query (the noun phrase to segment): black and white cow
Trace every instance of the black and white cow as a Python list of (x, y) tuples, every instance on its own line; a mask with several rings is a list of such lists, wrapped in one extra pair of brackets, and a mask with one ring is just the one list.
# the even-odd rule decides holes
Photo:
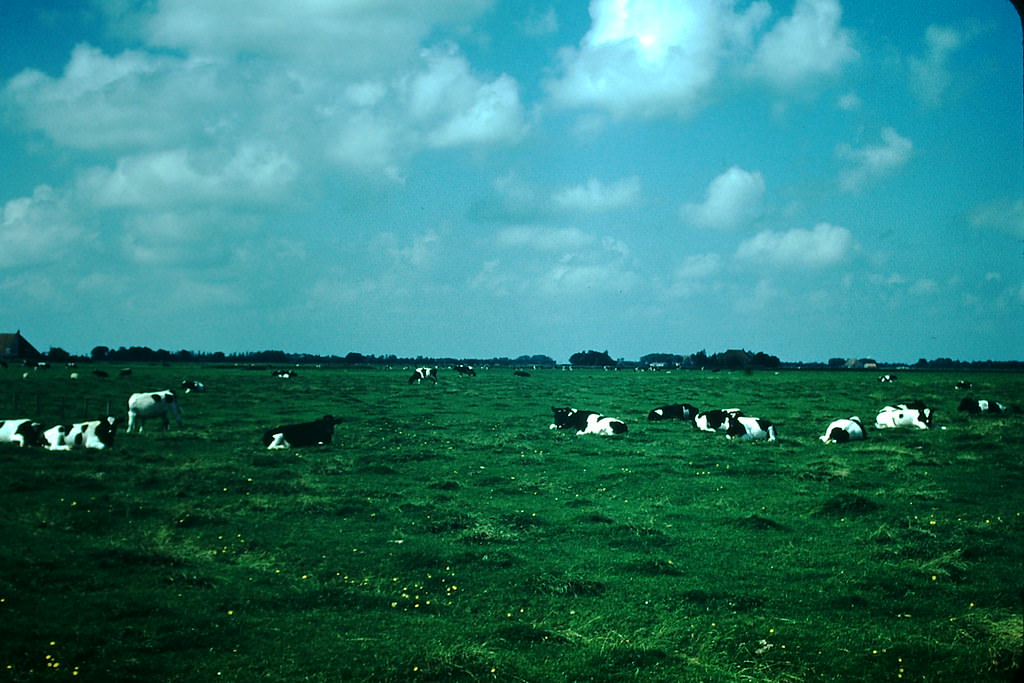
[(206, 391), (206, 387), (202, 382), (193, 380), (183, 380), (181, 384), (182, 388), (184, 389), (186, 394), (191, 393), (203, 393)]
[(42, 425), (29, 419), (6, 419), (0, 421), (0, 443), (17, 443), (21, 448), (27, 445), (34, 446), (42, 444)]
[(518, 377), (531, 377), (531, 373), (521, 370), (516, 370), (513, 374)]
[(158, 417), (162, 419), (162, 430), (168, 429), (170, 416), (175, 417), (176, 425), (180, 427), (182, 423), (182, 417), (181, 410), (174, 392), (170, 390), (158, 391), (132, 394), (128, 400), (128, 416), (126, 432), (131, 433), (136, 426), (141, 434), (144, 421), (150, 418)]
[(969, 390), (973, 388), (973, 382), (962, 380), (957, 382), (954, 386), (955, 389), (960, 390)]
[(983, 399), (976, 399), (968, 397), (962, 400), (958, 407), (958, 411), (963, 411), (972, 415), (987, 414), (1002, 415), (1008, 412), (1007, 407), (1002, 404), (995, 401)]
[(743, 415), (742, 411), (738, 409), (716, 409), (697, 413), (694, 419), (694, 425), (698, 430), (709, 432), (724, 431), (727, 427), (727, 421), (729, 417), (738, 417)]
[(453, 368), (458, 374), (468, 376), (475, 376), (477, 374), (472, 366), (466, 365), (457, 365)]
[(429, 379), (436, 384), (437, 380), (437, 369), (435, 368), (420, 367), (415, 369), (408, 381), (409, 384), (418, 383), (427, 379)]
[(769, 421), (764, 419), (739, 415), (727, 415), (725, 426), (726, 437), (730, 439), (737, 438), (747, 440), (760, 440), (775, 441), (777, 437), (776, 427)]
[(297, 372), (293, 370), (273, 370), (271, 374), (275, 377), (286, 379), (290, 379), (297, 376)]
[(882, 383), (891, 383), (897, 381), (897, 376), (894, 374), (886, 374), (879, 377), (878, 381)]
[(837, 443), (847, 443), (854, 440), (861, 440), (867, 438), (861, 421), (859, 417), (854, 416), (848, 419), (839, 419), (834, 421), (829, 424), (824, 433), (820, 438), (822, 442), (826, 444)]
[(270, 449), (282, 449), (296, 447), (302, 447), (329, 444), (332, 439), (335, 425), (343, 421), (328, 414), (319, 419), (310, 422), (279, 426), (265, 431), (261, 441)]
[(45, 431), (44, 436), (47, 448), (52, 451), (69, 451), (75, 448), (82, 448), (102, 450), (113, 445), (117, 424), (117, 419), (111, 416), (102, 419), (65, 425), (57, 425)]
[(877, 429), (907, 427), (916, 427), (920, 429), (927, 429), (931, 427), (934, 411), (919, 401), (915, 401), (908, 404), (899, 404), (895, 406), (886, 406), (881, 409), (876, 417), (875, 426)]
[(553, 429), (575, 429), (578, 435), (588, 434), (613, 435), (626, 433), (629, 427), (623, 422), (615, 418), (605, 416), (593, 411), (579, 410), (572, 408), (559, 408), (551, 407), (555, 420), (548, 428)]
[(653, 409), (648, 415), (648, 421), (673, 420), (679, 420), (692, 421), (699, 413), (698, 409), (692, 404), (674, 404), (666, 405)]

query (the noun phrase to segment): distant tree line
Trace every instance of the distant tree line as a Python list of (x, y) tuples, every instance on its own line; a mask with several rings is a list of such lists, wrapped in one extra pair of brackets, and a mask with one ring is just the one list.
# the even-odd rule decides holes
[[(162, 363), (185, 362), (245, 364), (324, 364), (356, 367), (411, 365), (449, 366), (459, 364), (501, 367), (554, 367), (559, 364), (549, 355), (537, 354), (514, 357), (474, 358), (380, 355), (349, 352), (343, 356), (285, 352), (281, 350), (269, 350), (225, 353), (217, 352), (171, 351), (138, 346), (118, 347), (96, 346), (87, 357), (74, 355), (59, 347), (52, 347), (43, 356), (52, 363), (87, 361), (121, 363)], [(608, 351), (585, 350), (572, 354), (568, 363), (574, 367), (734, 370), (769, 370), (783, 368), (882, 368), (1015, 370), (1024, 369), (1024, 361), (962, 361), (945, 358), (930, 360), (923, 358), (912, 364), (887, 363), (866, 359), (831, 358), (824, 362), (781, 361), (778, 357), (767, 353), (736, 349), (709, 354), (704, 349), (690, 354), (664, 353), (649, 353), (636, 361), (612, 358)]]

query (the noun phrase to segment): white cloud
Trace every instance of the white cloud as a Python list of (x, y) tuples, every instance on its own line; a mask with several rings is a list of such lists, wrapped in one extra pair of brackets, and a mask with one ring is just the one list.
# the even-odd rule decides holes
[(765, 193), (765, 182), (761, 173), (746, 171), (738, 167), (734, 166), (712, 180), (707, 189), (704, 202), (700, 204), (685, 204), (681, 209), (681, 215), (684, 220), (698, 227), (726, 230), (747, 226), (758, 218), (762, 211), (762, 200)]
[(820, 223), (811, 230), (795, 229), (784, 232), (763, 231), (739, 244), (736, 253), (736, 258), (744, 260), (779, 267), (799, 267), (818, 268), (828, 266), (844, 260), (856, 248), (851, 232), (845, 228), (826, 223)]
[(60, 262), (68, 253), (75, 253), (82, 246), (80, 242), (84, 234), (65, 195), (46, 185), (36, 187), (31, 197), (23, 197), (10, 200), (4, 204), (0, 229), (0, 267), (15, 269), (42, 264)]
[(698, 280), (705, 279), (719, 272), (722, 266), (722, 259), (720, 255), (713, 253), (708, 253), (689, 256), (675, 269), (675, 275), (678, 279), (689, 280)]
[(847, 64), (858, 59), (859, 55), (854, 47), (851, 32), (841, 27), (842, 9), (837, 0), (797, 0), (792, 16), (780, 19), (760, 41), (750, 66), (751, 73), (777, 86), (789, 88), (800, 84), (810, 77), (836, 74)]
[(384, 72), (399, 68), (414, 56), (421, 42), (440, 25), (459, 25), (476, 17), (489, 6), (488, 0), (380, 0), (297, 0), (283, 4), (274, 0), (226, 0), (198, 3), (187, 0), (163, 0), (148, 22), (147, 37), (151, 45), (183, 49), (193, 54), (230, 58), (253, 55), (300, 64), (307, 68), (338, 75), (362, 75)]
[(742, 14), (735, 14), (729, 4), (710, 0), (592, 0), (590, 7), (591, 27), (577, 48), (564, 48), (559, 54), (559, 77), (545, 83), (554, 103), (562, 106), (603, 109), (619, 118), (688, 113), (696, 109), (719, 72), (720, 62), (728, 48), (741, 47), (749, 43), (752, 33), (767, 16), (769, 9), (767, 2), (755, 2)]
[(924, 103), (934, 107), (941, 104), (943, 96), (951, 83), (951, 75), (948, 65), (949, 56), (961, 46), (963, 39), (959, 32), (951, 28), (932, 25), (927, 28), (925, 38), (926, 50), (923, 56), (909, 58), (909, 70), (911, 89)]
[(1024, 199), (999, 199), (976, 207), (969, 215), (969, 221), (973, 227), (995, 229), (1024, 239)]
[(847, 191), (856, 191), (868, 184), (895, 171), (909, 160), (914, 146), (910, 140), (901, 136), (892, 127), (886, 127), (881, 130), (882, 143), (857, 149), (843, 143), (836, 148), (839, 158), (850, 162), (853, 166), (840, 174), (840, 186)]
[(212, 160), (205, 168), (201, 159), (193, 158), (185, 148), (121, 158), (113, 169), (95, 168), (83, 173), (78, 182), (78, 193), (98, 206), (148, 208), (164, 206), (190, 206), (227, 202), (262, 203), (285, 197), (298, 172), (297, 164), (285, 154), (269, 148), (244, 145), (226, 160)]
[(639, 196), (641, 187), (639, 177), (633, 176), (609, 183), (604, 183), (594, 178), (589, 179), (585, 184), (569, 187), (556, 192), (552, 198), (555, 205), (564, 209), (592, 212), (598, 212), (622, 208), (635, 203)]
[(520, 249), (529, 249), (539, 251), (566, 252), (587, 247), (596, 241), (594, 237), (577, 228), (548, 228), (536, 226), (516, 226), (500, 230), (496, 237), (497, 244), (503, 248)]

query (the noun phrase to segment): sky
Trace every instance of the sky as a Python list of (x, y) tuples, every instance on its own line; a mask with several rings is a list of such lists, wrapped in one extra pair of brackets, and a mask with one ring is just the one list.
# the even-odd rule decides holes
[(830, 0), (296, 0), (0, 1), (0, 331), (20, 331), (37, 347), (87, 355), (95, 346), (235, 352), (275, 349), (298, 353), (483, 358), (543, 354), (565, 363), (574, 352), (592, 349), (631, 361), (647, 354), (748, 349), (799, 362), (863, 356), (886, 361), (1024, 359), (1024, 141), (1021, 23), (1009, 0), (905, 0), (877, 3)]

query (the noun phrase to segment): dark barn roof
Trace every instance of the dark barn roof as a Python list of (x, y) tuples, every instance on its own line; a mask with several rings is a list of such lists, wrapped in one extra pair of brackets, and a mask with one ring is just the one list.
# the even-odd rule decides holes
[(0, 333), (0, 358), (5, 359), (32, 359), (39, 358), (43, 355), (22, 336), (20, 330), (14, 333)]

